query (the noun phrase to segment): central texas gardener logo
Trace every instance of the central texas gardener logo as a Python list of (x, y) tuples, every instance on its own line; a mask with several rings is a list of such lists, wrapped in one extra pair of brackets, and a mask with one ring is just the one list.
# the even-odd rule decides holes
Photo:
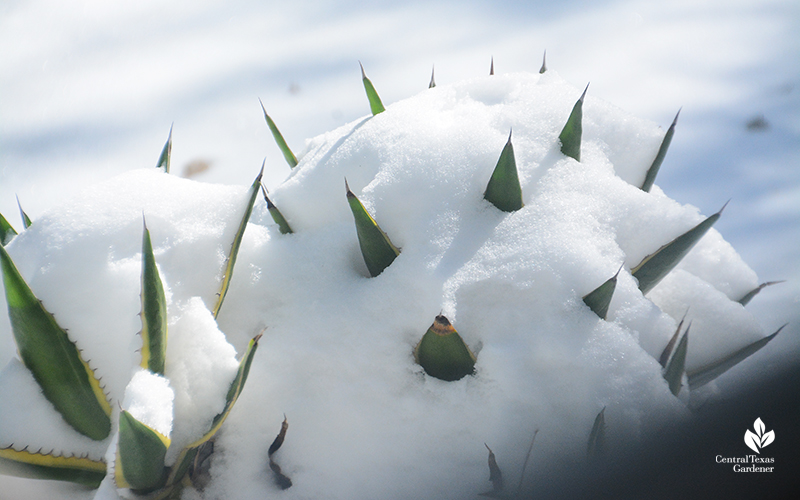
[(757, 418), (754, 424), (755, 433), (748, 429), (744, 436), (744, 443), (755, 452), (760, 454), (760, 449), (768, 445), (774, 441), (775, 437), (774, 431), (765, 432), (766, 427), (761, 419)]

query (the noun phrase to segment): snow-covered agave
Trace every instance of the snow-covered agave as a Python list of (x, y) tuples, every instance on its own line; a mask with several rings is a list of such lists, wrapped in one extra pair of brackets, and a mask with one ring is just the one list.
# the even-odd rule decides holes
[[(609, 332), (634, 333), (613, 345), (627, 348), (638, 341), (649, 358), (636, 369), (647, 371), (654, 364), (659, 387), (673, 403), (688, 381), (690, 391), (706, 384), (766, 345), (781, 330), (757, 340), (736, 338), (732, 349), (705, 348), (695, 361), (687, 327), (676, 319), (700, 291), (713, 295), (713, 307), (743, 306), (768, 283), (755, 287), (749, 275), (721, 292), (701, 268), (719, 255), (694, 259), (688, 266), (692, 273), (680, 269), (690, 252), (711, 231), (723, 210), (704, 218), (668, 199), (653, 183), (675, 133), (677, 115), (666, 133), (657, 135), (639, 123), (620, 125), (619, 111), (595, 101), (563, 82), (543, 65), (538, 75), (494, 75), (445, 87), (434, 83), (413, 101), (385, 107), (362, 66), (360, 70), (372, 115), (312, 140), (304, 153), (295, 155), (262, 104), (264, 119), (291, 171), (290, 178), (270, 195), (257, 179), (248, 192), (249, 205), (239, 223), (213, 311), (215, 319), (226, 294), (238, 250), (259, 189), (278, 232), (262, 217), (253, 221), (261, 235), (246, 252), (255, 269), (248, 284), (237, 285), (238, 300), (260, 309), (259, 320), (293, 341), (332, 346), (330, 337), (346, 345), (353, 326), (336, 317), (337, 336), (324, 332), (331, 313), (318, 303), (347, 296), (346, 305), (367, 316), (381, 283), (413, 287), (415, 278), (425, 283), (427, 292), (391, 290), (395, 300), (375, 299), (393, 310), (401, 294), (413, 325), (393, 317), (394, 330), (382, 334), (407, 336), (406, 369), (439, 390), (498, 375), (499, 353), (527, 352), (510, 363), (529, 370), (537, 334), (548, 339), (566, 372), (595, 361), (583, 346)], [(118, 426), (120, 433), (117, 484), (141, 492), (171, 488), (186, 472), (189, 460), (210, 434), (205, 433), (164, 466), (168, 435), (137, 418), (134, 411), (107, 409), (100, 400), (95, 432), (101, 441)], [(581, 401), (590, 456), (600, 456), (609, 445), (614, 425), (616, 399), (607, 396), (598, 403)], [(159, 373), (166, 333), (148, 313), (147, 299), (143, 307), (144, 372)], [(376, 357), (349, 348), (346, 356), (323, 356), (325, 363), (360, 364), (361, 369), (374, 369)], [(300, 293), (292, 287), (326, 272), (339, 277), (363, 274), (345, 287), (318, 280)], [(244, 356), (227, 401), (226, 413), (244, 382), (257, 338)], [(364, 331), (356, 331), (360, 348), (384, 327), (377, 312)], [(351, 231), (356, 228), (346, 248), (318, 250), (338, 236), (321, 230)], [(262, 288), (258, 273), (272, 269), (285, 288), (280, 293)], [(364, 267), (330, 269), (351, 248), (361, 255)], [(506, 496), (494, 453), (488, 451), (495, 496)], [(580, 375), (587, 388), (610, 369), (595, 366)], [(657, 286), (677, 269), (689, 277), (665, 290)], [(90, 460), (92, 467), (72, 467), (102, 479), (107, 464)], [(375, 403), (387, 421), (403, 410), (385, 401)], [(0, 236), (5, 245), (17, 233), (0, 217)], [(273, 257), (265, 246), (289, 241), (292, 252), (278, 249)], [(339, 366), (322, 376), (332, 377), (361, 372)], [(169, 139), (157, 165), (169, 172)], [(103, 393), (90, 383), (82, 383), (83, 398)], [(434, 428), (421, 411), (400, 423), (413, 421)], [(324, 460), (326, 447), (319, 448), (321, 467), (337, 467), (336, 460)], [(19, 309), (5, 279), (11, 316)], [(638, 336), (648, 320), (660, 320), (659, 326)], [(316, 368), (302, 358), (295, 364), (311, 374)], [(297, 324), (301, 314), (316, 322), (317, 328)], [(66, 468), (43, 460), (35, 463), (56, 470)], [(693, 292), (674, 298), (686, 282)], [(221, 412), (208, 433), (215, 432), (225, 415)], [(318, 262), (295, 261), (293, 251)], [(404, 393), (412, 383), (381, 394)], [(723, 246), (716, 234), (710, 253)], [(437, 148), (459, 157), (444, 159)], [(620, 130), (601, 132), (607, 122)], [(272, 301), (246, 294), (271, 294)], [(528, 372), (530, 380), (550, 379)], [(588, 249), (572, 250), (591, 239)], [(71, 460), (85, 460), (78, 449)], [(284, 354), (300, 351), (293, 343)], [(407, 194), (418, 203), (404, 205)], [(441, 291), (429, 292), (439, 279)], [(12, 265), (4, 250), (4, 268)], [(509, 250), (508, 241), (524, 242)], [(136, 442), (150, 451), (136, 452)], [(616, 116), (605, 123), (604, 111)], [(338, 225), (346, 215), (349, 228)], [(591, 266), (580, 260), (590, 254)], [(522, 382), (507, 376), (506, 384)]]
[[(150, 232), (145, 224), (143, 230), (141, 253), (141, 363), (126, 389), (124, 401), (112, 400), (81, 348), (59, 324), (27, 284), (4, 247), (0, 245), (0, 259), (10, 319), (20, 358), (37, 383), (42, 393), (73, 431), (89, 439), (85, 449), (58, 449), (58, 444), (37, 448), (24, 442), (14, 441), (0, 449), (0, 465), (8, 472), (37, 478), (65, 480), (97, 486), (112, 472), (113, 482), (123, 495), (128, 491), (137, 495), (151, 494), (163, 499), (182, 487), (184, 478), (192, 473), (199, 462), (197, 457), (223, 424), (244, 387), (261, 334), (251, 340), (224, 397), (224, 408), (213, 417), (207, 430), (173, 452), (176, 457), (169, 466), (165, 461), (171, 445), (170, 434), (173, 424), (173, 391), (165, 377), (167, 361), (167, 301), (152, 246)], [(226, 258), (220, 287), (212, 313), (218, 315), (228, 289), (240, 243), (260, 186), (260, 173), (250, 189), (248, 203)], [(171, 134), (157, 166), (168, 172), (171, 141)], [(104, 456), (97, 455), (104, 445), (108, 448)], [(14, 440), (13, 436), (4, 435), (3, 440)], [(11, 227), (3, 217), (4, 227)]]
[[(675, 344), (679, 331), (662, 352), (664, 374), (674, 395), (680, 391), (684, 375), (688, 376), (689, 387), (696, 388), (709, 382), (757, 351), (775, 337), (780, 330), (711, 362), (688, 372), (683, 368), (688, 346), (688, 327), (677, 346)], [(646, 294), (673, 270), (722, 215), (723, 208), (670, 241), (653, 243), (654, 250), (628, 271), (635, 279), (642, 294)], [(375, 277), (391, 264), (400, 252), (347, 185), (347, 197), (354, 215), (361, 251), (371, 276)], [(487, 181), (484, 198), (498, 209), (509, 213), (521, 209), (524, 205), (512, 141), (512, 135), (510, 131), (508, 139), (500, 154), (491, 176)], [(463, 346), (458, 353), (443, 357), (426, 339), (433, 338), (432, 330), (440, 323), (452, 327), (444, 316), (439, 316), (414, 350), (415, 359), (423, 366), (427, 374), (448, 380), (458, 380), (468, 372), (457, 366), (474, 365), (474, 355), (455, 331), (452, 337), (440, 335), (434, 337), (457, 339)], [(588, 84), (573, 107), (558, 137), (559, 148), (562, 154), (580, 163), (582, 136), (583, 108), (588, 88)], [(625, 268), (622, 264), (616, 274), (583, 297), (585, 304), (602, 319), (606, 319), (619, 273)], [(675, 132), (679, 111), (652, 155), (652, 161), (645, 170), (644, 180), (638, 186), (643, 192), (649, 192), (666, 155)], [(274, 122), (264, 109), (264, 115), (275, 140), (292, 169), (299, 164)], [(373, 116), (386, 111), (374, 86), (361, 65), (362, 78)], [(267, 198), (270, 214), (285, 234), (288, 223), (276, 206)], [(742, 295), (736, 300), (744, 305), (765, 287), (776, 282), (766, 282)], [(448, 372), (454, 369), (460, 374), (455, 377), (434, 375), (440, 372)], [(547, 67), (544, 62), (539, 74), (545, 73)], [(494, 75), (494, 65), (492, 60), (490, 76)], [(430, 88), (435, 87), (432, 74)], [(420, 362), (421, 357), (430, 361)]]

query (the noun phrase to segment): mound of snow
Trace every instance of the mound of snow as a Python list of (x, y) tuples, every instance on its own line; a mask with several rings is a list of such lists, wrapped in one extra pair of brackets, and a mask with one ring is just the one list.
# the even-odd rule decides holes
[[(585, 459), (587, 441), (595, 416), (604, 407), (609, 447), (621, 448), (689, 414), (687, 388), (677, 398), (670, 392), (657, 359), (688, 307), (693, 324), (686, 369), (703, 365), (765, 335), (752, 316), (734, 300), (759, 284), (754, 273), (713, 228), (669, 277), (644, 297), (629, 271), (646, 256), (703, 220), (695, 207), (679, 205), (655, 187), (649, 194), (638, 189), (665, 133), (655, 124), (634, 118), (588, 94), (585, 101), (581, 163), (562, 155), (557, 137), (581, 91), (550, 71), (544, 74), (497, 75), (430, 89), (310, 141), (286, 182), (269, 192), (295, 233), (281, 235), (260, 199), (247, 227), (228, 295), (217, 321), (222, 340), (210, 315), (225, 257), (246, 200), (246, 188), (203, 184), (148, 170), (130, 172), (84, 191), (74, 201), (50, 210), (7, 247), (31, 287), (88, 353), (114, 399), (120, 400), (138, 362), (138, 312), (142, 214), (147, 218), (157, 262), (168, 290), (170, 324), (178, 336), (169, 347), (167, 371), (175, 394), (175, 432), (192, 434), (216, 414), (236, 368), (232, 346), (241, 355), (251, 337), (266, 327), (245, 389), (217, 439), (204, 498), (248, 499), (255, 498), (463, 498), (489, 489), (485, 443), (491, 447), (511, 481), (524, 460), (531, 437), (538, 428), (528, 483), (553, 481), (553, 473)], [(453, 383), (431, 378), (414, 362), (413, 349), (439, 312), (447, 316), (477, 356), (476, 373)], [(402, 253), (379, 277), (368, 278), (345, 193), (345, 180)], [(483, 191), (511, 132), (525, 206), (515, 213), (501, 212), (483, 198)], [(266, 453), (286, 414), (291, 426), (276, 460), (295, 485), (282, 492), (274, 485)], [(622, 267), (607, 321), (599, 318), (581, 300)], [(5, 422), (18, 410), (5, 404), (0, 411), (0, 441), (7, 440)], [(97, 498), (114, 497), (112, 487), (98, 491)], [(20, 371), (13, 363), (4, 373)], [(6, 323), (1, 336), (12, 335)]]

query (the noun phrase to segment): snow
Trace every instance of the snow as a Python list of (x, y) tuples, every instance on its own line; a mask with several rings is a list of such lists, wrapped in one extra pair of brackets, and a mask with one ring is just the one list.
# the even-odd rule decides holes
[[(329, 2), (266, 8), (259, 2), (174, 4), (140, 2), (119, 9), (88, 1), (80, 9), (42, 0), (0, 6), (0, 44), (4, 47), (0, 136), (0, 210), (18, 230), (14, 193), (36, 223), (8, 248), (36, 293), (87, 352), (113, 401), (121, 401), (138, 363), (139, 287), (142, 216), (146, 217), (169, 300), (170, 330), (167, 376), (175, 395), (173, 440), (190, 442), (221, 407), (225, 391), (248, 340), (266, 327), (247, 386), (220, 434), (204, 498), (277, 497), (265, 455), (285, 413), (291, 423), (286, 443), (276, 457), (295, 485), (280, 495), (294, 498), (463, 497), (487, 490), (485, 441), (512, 476), (538, 427), (534, 458), (559, 456), (568, 464), (583, 452), (594, 415), (605, 405), (609, 437), (618, 446), (657, 431), (666, 421), (688, 419), (688, 393), (671, 397), (655, 360), (687, 309), (693, 322), (688, 363), (693, 367), (792, 322), (769, 346), (718, 380), (720, 391), (762, 376), (761, 361), (794, 363), (797, 345), (798, 252), (797, 5), (793, 2), (614, 2), (600, 7), (570, 1), (558, 6), (431, 2), (394, 5)], [(36, 385), (15, 356), (7, 318), (0, 314), (0, 446), (11, 436), (41, 446), (103, 454), (106, 446), (75, 437), (43, 398), (27, 398)], [(428, 378), (413, 362), (411, 349), (441, 310), (478, 354), (477, 375), (451, 384)], [(265, 186), (298, 233), (280, 236), (259, 199), (245, 236), (231, 288), (216, 326), (210, 314), (224, 258), (249, 185), (266, 154)], [(647, 254), (732, 199), (722, 218), (672, 274), (643, 299), (628, 271)], [(403, 253), (379, 278), (367, 279), (344, 195), (344, 177)], [(527, 207), (513, 215), (500, 214), (480, 197), (487, 178), (511, 129)], [(574, 101), (588, 81), (583, 165), (561, 158), (553, 142)], [(631, 186), (644, 176), (641, 166), (680, 106), (684, 106), (669, 156), (650, 195)], [(211, 162), (209, 171), (194, 182), (159, 174), (153, 167), (171, 122), (175, 123), (174, 172), (195, 158)], [(62, 484), (38, 494), (38, 484), (0, 477), (16, 498), (114, 498), (108, 482), (95, 493)], [(624, 264), (607, 323), (597, 319), (579, 300)], [(303, 166), (289, 174), (263, 123), (258, 95), (297, 153), (304, 151)], [(359, 118), (367, 109), (355, 60), (361, 59), (389, 110), (381, 116)], [(745, 309), (728, 302), (765, 280), (790, 279), (763, 292)], [(536, 69), (545, 46), (551, 71), (541, 78), (505, 72)], [(750, 133), (743, 125), (754, 115), (765, 114), (769, 129)], [(401, 102), (426, 86), (431, 63), (435, 63), (438, 87)], [(499, 75), (481, 79), (493, 53)], [(550, 469), (544, 466), (527, 480), (544, 482)], [(523, 101), (547, 94), (545, 106)]]
[(185, 304), (177, 305), (168, 328), (169, 335), (168, 340), (166, 375), (175, 391), (174, 429), (171, 437), (173, 445), (169, 449), (166, 461), (171, 466), (182, 448), (195, 441), (209, 429), (213, 418), (223, 410), (228, 389), (238, 369), (234, 348), (226, 341), (223, 333), (217, 328), (212, 315), (199, 297), (192, 297)]
[(139, 421), (163, 435), (169, 437), (172, 431), (173, 417), (173, 407), (174, 393), (167, 379), (147, 370), (141, 369), (134, 373), (126, 389), (122, 407)]
[[(519, 445), (540, 429), (535, 455), (566, 464), (581, 458), (594, 417), (604, 407), (613, 446), (622, 447), (688, 416), (686, 392), (678, 399), (670, 393), (656, 359), (689, 306), (693, 327), (688, 367), (700, 366), (766, 334), (755, 318), (725, 294), (757, 287), (757, 276), (716, 232), (649, 297), (642, 296), (629, 272), (641, 259), (703, 219), (694, 206), (678, 204), (658, 190), (647, 194), (628, 182), (640, 180), (658, 146), (660, 129), (588, 94), (581, 163), (559, 153), (558, 133), (581, 91), (550, 70), (543, 75), (524, 73), (480, 77), (428, 90), (309, 141), (298, 166), (271, 195), (297, 233), (282, 236), (259, 198), (245, 233), (233, 279), (217, 323), (211, 314), (226, 254), (247, 198), (246, 186), (231, 187), (181, 179), (152, 168), (131, 171), (92, 186), (45, 213), (6, 247), (35, 291), (88, 352), (113, 401), (125, 394), (124, 406), (171, 434), (170, 465), (182, 447), (200, 438), (224, 405), (224, 397), (249, 339), (266, 328), (245, 389), (217, 439), (205, 498), (248, 498), (281, 495), (288, 498), (402, 498), (415, 497), (460, 498), (485, 489), (485, 441), (506, 458), (524, 455)], [(148, 223), (159, 268), (168, 289), (169, 326), (166, 377), (146, 376), (137, 366), (142, 214)], [(476, 374), (453, 383), (432, 379), (414, 361), (412, 349), (440, 311), (448, 317), (477, 356)], [(379, 277), (368, 278), (345, 195), (344, 178), (402, 253)], [(514, 213), (501, 212), (483, 198), (483, 190), (511, 129), (526, 206)], [(286, 414), (292, 426), (278, 460), (295, 485), (283, 493), (272, 484), (265, 453)], [(614, 274), (624, 263), (608, 322), (598, 318), (580, 299)], [(106, 483), (95, 498), (110, 499), (117, 495)], [(623, 179), (611, 157), (623, 163)], [(643, 150), (632, 150), (640, 137)]]

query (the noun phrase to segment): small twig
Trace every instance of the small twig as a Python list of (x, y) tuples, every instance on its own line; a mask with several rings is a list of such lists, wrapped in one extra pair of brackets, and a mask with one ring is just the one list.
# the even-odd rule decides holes
[(532, 450), (535, 440), (536, 436), (540, 429), (536, 429), (534, 433), (525, 459), (521, 470), (520, 479), (515, 497), (515, 498), (519, 498), (525, 474), (526, 469)]

